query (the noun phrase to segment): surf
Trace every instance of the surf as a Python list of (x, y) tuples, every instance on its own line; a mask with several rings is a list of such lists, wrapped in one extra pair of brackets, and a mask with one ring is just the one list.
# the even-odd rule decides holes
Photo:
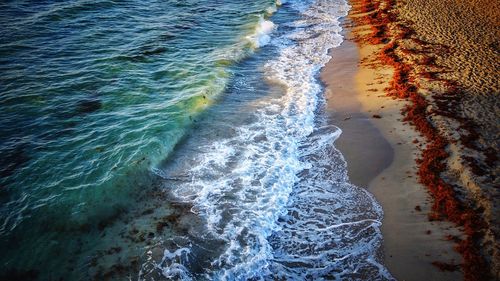
[[(277, 57), (267, 60), (262, 66), (263, 75), (269, 85), (279, 85), (283, 90), (282, 96), (257, 98), (251, 105), (253, 111), (244, 123), (230, 128), (234, 131), (227, 136), (202, 145), (196, 145), (196, 154), (185, 160), (177, 159), (181, 168), (164, 167), (162, 173), (165, 178), (187, 168), (187, 180), (180, 183), (165, 182), (165, 190), (172, 200), (186, 204), (198, 219), (186, 236), (168, 238), (167, 244), (176, 246), (164, 249), (162, 260), (148, 259), (143, 268), (157, 268), (167, 278), (189, 280), (271, 280), (277, 277), (288, 279), (311, 279), (332, 276), (347, 279), (368, 275), (376, 280), (392, 280), (391, 276), (379, 261), (379, 250), (381, 243), (380, 227), (383, 214), (379, 205), (367, 191), (348, 182), (345, 159), (332, 145), (342, 132), (338, 127), (325, 125), (319, 110), (324, 103), (321, 86), (317, 78), (318, 72), (330, 59), (328, 52), (342, 43), (340, 18), (347, 15), (349, 7), (345, 1), (288, 1), (279, 8), (289, 9), (299, 15), (295, 21), (276, 24), (263, 20), (256, 30), (266, 30), (260, 38), (277, 50)], [(142, 274), (140, 280), (148, 280), (148, 274)]]

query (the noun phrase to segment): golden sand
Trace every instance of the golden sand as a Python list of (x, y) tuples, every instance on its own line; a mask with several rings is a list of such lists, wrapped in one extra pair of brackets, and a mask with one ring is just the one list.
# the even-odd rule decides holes
[[(428, 120), (449, 143), (446, 149), (449, 155), (445, 160), (446, 168), (441, 176), (449, 185), (454, 187), (459, 203), (474, 211), (487, 225), (481, 228), (482, 233), (476, 243), (480, 244), (480, 254), (485, 257), (494, 277), (499, 278), (498, 218), (499, 184), (498, 179), (499, 165), (495, 155), (499, 155), (500, 109), (498, 67), (499, 3), (484, 1), (423, 1), (383, 1), (393, 4), (393, 13), (398, 15), (396, 22), (388, 24), (390, 33), (395, 24), (399, 29), (409, 27), (412, 32), (398, 38), (397, 54), (407, 63), (412, 65), (411, 82), (418, 86), (418, 92), (430, 103)], [(327, 86), (327, 93), (334, 122), (343, 129), (343, 134), (336, 144), (347, 158), (351, 180), (356, 184), (368, 187), (382, 204), (385, 214), (383, 229), (384, 238), (385, 262), (395, 277), (401, 280), (462, 280), (462, 272), (456, 270), (463, 259), (453, 248), (453, 244), (443, 237), (463, 238), (460, 231), (450, 223), (429, 221), (427, 215), (430, 211), (430, 197), (417, 176), (415, 162), (425, 145), (425, 140), (410, 126), (402, 121), (401, 109), (408, 103), (404, 100), (395, 100), (386, 96), (385, 89), (393, 77), (393, 68), (378, 63), (378, 55), (385, 44), (360, 44), (359, 51), (349, 39), (342, 47), (332, 52), (333, 58), (323, 71), (322, 78)], [(429, 114), (437, 107), (434, 98), (447, 91), (451, 84), (461, 98), (453, 100), (452, 114)], [(366, 26), (359, 26), (348, 29), (358, 38), (373, 31)], [(475, 281), (470, 258), (467, 267), (463, 267), (466, 272), (466, 279)], [(356, 3), (377, 3), (382, 1), (352, 1)], [(359, 68), (349, 67), (360, 61)]]

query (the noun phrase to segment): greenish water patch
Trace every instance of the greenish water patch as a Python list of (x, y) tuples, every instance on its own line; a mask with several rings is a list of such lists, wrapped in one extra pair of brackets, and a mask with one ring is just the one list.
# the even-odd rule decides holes
[[(139, 212), (134, 204), (155, 190), (155, 179), (150, 170), (167, 157), (192, 126), (198, 115), (218, 101), (233, 73), (232, 66), (253, 52), (250, 41), (259, 23), (270, 14), (265, 10), (274, 5), (274, 1), (262, 0), (249, 2), (236, 0), (222, 3), (215, 1), (52, 1), (35, 2), (15, 0), (0, 4), (0, 72), (0, 152), (3, 156), (0, 160), (0, 272), (12, 274), (35, 274), (40, 280), (50, 280), (65, 276), (64, 280), (76, 280), (86, 275), (80, 270), (91, 261), (82, 259), (109, 241), (102, 236), (106, 228), (130, 212)], [(75, 268), (67, 268), (68, 261), (75, 264)]]

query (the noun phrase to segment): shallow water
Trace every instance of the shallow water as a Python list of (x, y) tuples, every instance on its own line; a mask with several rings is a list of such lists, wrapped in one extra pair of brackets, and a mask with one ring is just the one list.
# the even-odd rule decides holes
[(222, 3), (215, 1), (119, 1), (79, 1), (30, 3), (17, 0), (1, 4), (0, 15), (5, 30), (1, 35), (1, 102), (0, 149), (5, 156), (1, 164), (0, 223), (1, 271), (6, 275), (45, 280), (156, 280), (174, 279), (219, 280), (300, 279), (387, 280), (392, 278), (379, 261), (381, 208), (368, 192), (349, 183), (344, 158), (332, 145), (342, 130), (327, 123), (322, 111), (324, 102), (317, 72), (329, 59), (328, 50), (341, 44), (339, 20), (350, 8), (343, 0), (287, 1), (280, 5), (272, 1), (234, 1)]

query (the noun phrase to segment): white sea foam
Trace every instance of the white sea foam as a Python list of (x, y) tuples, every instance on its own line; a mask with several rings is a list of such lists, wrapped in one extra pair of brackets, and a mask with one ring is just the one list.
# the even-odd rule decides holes
[(340, 152), (332, 146), (332, 142), (340, 135), (340, 130), (330, 127), (317, 128), (300, 150), (301, 161), (308, 167), (301, 172), (300, 179), (290, 196), (293, 200), (287, 205), (288, 213), (279, 219), (280, 230), (274, 233), (269, 239), (273, 249), (273, 262), (265, 279), (304, 280), (319, 280), (325, 277), (335, 277), (340, 280), (366, 279), (375, 280), (389, 280), (393, 278), (378, 260), (377, 252), (381, 243), (381, 235), (380, 230), (382, 211), (372, 195), (365, 190), (348, 183), (346, 164)]
[[(283, 96), (269, 100), (257, 107), (254, 122), (237, 128), (232, 136), (220, 141), (202, 145), (190, 171), (191, 180), (181, 183), (170, 191), (175, 200), (192, 205), (192, 211), (204, 220), (203, 231), (190, 232), (186, 243), (175, 243), (176, 248), (165, 251), (163, 259), (154, 266), (162, 270), (164, 276), (173, 279), (243, 280), (256, 279), (271, 280), (277, 276), (290, 280), (318, 279), (327, 276), (335, 276), (345, 280), (356, 279), (352, 276), (368, 276), (374, 280), (391, 280), (391, 276), (378, 261), (377, 252), (381, 243), (380, 225), (382, 211), (372, 196), (364, 190), (348, 183), (345, 160), (332, 144), (342, 131), (334, 126), (318, 128), (315, 114), (321, 99), (321, 87), (316, 77), (319, 71), (329, 60), (328, 50), (341, 44), (339, 18), (346, 15), (349, 7), (344, 0), (332, 1), (319, 0), (308, 5), (298, 1), (289, 1), (290, 7), (302, 12), (302, 19), (294, 23), (295, 31), (271, 41), (268, 34), (275, 28), (273, 23), (263, 19), (256, 31), (256, 46), (271, 43), (280, 48), (279, 56), (265, 64), (266, 77), (285, 86), (286, 92)], [(198, 263), (209, 260), (209, 264), (200, 269)], [(168, 178), (165, 173), (157, 172), (163, 177)]]
[[(255, 28), (254, 33), (248, 36), (247, 37), (247, 38), (252, 44), (255, 48), (259, 48), (266, 45), (270, 42), (271, 38), (270, 34), (275, 28), (275, 24), (271, 21), (267, 20), (262, 17), (260, 17), (259, 21), (256, 27)], [(268, 10), (269, 14), (270, 13), (274, 12), (272, 10)]]
[(280, 6), (284, 4), (288, 2), (285, 0), (276, 0), (276, 5), (279, 6)]

